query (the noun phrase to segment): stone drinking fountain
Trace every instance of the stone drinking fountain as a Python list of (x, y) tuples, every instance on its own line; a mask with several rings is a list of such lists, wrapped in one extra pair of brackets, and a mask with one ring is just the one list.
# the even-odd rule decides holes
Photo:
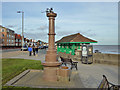
[(46, 15), (49, 19), (49, 34), (48, 32), (49, 38), (49, 45), (45, 58), (45, 62), (42, 62), (43, 67), (44, 65), (44, 70), (43, 79), (46, 81), (57, 81), (58, 80), (57, 73), (59, 67), (62, 63), (57, 60), (57, 52), (55, 46), (55, 34), (56, 36), (55, 31), (55, 18), (57, 15), (58, 14), (54, 13), (52, 8), (46, 10)]

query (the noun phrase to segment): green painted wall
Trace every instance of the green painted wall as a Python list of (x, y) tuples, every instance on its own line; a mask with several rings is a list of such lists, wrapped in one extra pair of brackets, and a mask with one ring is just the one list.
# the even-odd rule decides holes
[(80, 43), (57, 43), (57, 53), (61, 52), (64, 53), (68, 54), (75, 55), (75, 51), (76, 47), (78, 49), (80, 49)]
[(60, 42), (62, 43), (57, 43), (57, 53), (61, 52), (64, 53), (68, 54), (75, 55), (75, 50), (77, 47), (77, 50), (81, 49), (80, 46), (81, 43), (86, 43), (84, 44), (91, 43), (98, 43), (96, 42)]

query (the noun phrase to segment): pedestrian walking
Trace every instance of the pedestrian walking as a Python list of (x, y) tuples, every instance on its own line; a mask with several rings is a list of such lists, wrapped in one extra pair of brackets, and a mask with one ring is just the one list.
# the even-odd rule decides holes
[(29, 56), (31, 56), (32, 48), (29, 44), (28, 50), (29, 52)]
[(35, 57), (35, 47), (34, 43), (32, 47), (33, 49), (33, 54)]
[(36, 56), (38, 56), (38, 46), (36, 46), (35, 49), (36, 52)]

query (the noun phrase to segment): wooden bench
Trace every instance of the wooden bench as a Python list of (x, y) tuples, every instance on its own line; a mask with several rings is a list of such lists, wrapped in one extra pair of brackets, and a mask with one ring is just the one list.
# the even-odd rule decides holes
[(66, 64), (70, 63), (71, 65), (71, 70), (72, 68), (76, 68), (76, 70), (78, 70), (77, 65), (78, 62), (73, 62), (72, 59), (60, 57), (62, 62), (63, 62), (62, 65), (63, 63), (66, 67)]
[(120, 90), (120, 85), (115, 85), (109, 82), (108, 81), (105, 75), (103, 75), (103, 78), (98, 88), (96, 89), (99, 90)]

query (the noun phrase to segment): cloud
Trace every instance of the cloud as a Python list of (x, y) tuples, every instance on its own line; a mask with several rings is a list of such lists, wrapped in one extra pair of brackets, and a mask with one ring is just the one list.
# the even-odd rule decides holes
[(82, 31), (84, 30), (78, 30), (78, 32), (84, 35), (89, 37), (93, 37), (97, 35), (93, 30), (90, 29), (86, 30)]
[(48, 26), (47, 25), (43, 25), (38, 28), (36, 29), (39, 30), (44, 30), (48, 29)]
[(41, 32), (43, 33), (37, 32), (39, 33), (27, 32), (28, 33), (25, 32), (24, 34), (26, 38), (38, 40), (38, 39), (46, 42), (48, 38), (48, 36), (46, 32)]
[(21, 27), (17, 27), (16, 30), (17, 32), (21, 32), (22, 30), (22, 28)]
[(10, 28), (14, 28), (18, 26), (16, 25), (8, 25), (5, 27)]
[(71, 33), (73, 32), (69, 32), (66, 30), (62, 31), (64, 30), (60, 31), (62, 30), (58, 31), (56, 31), (56, 35), (62, 37)]
[[(50, 27), (46, 25), (42, 25), (39, 27), (35, 29), (37, 30), (41, 30), (42, 31), (50, 29), (48, 28)], [(57, 30), (62, 28), (58, 26), (55, 26), (56, 31)]]
[(55, 26), (55, 30), (56, 28), (57, 30), (62, 28), (58, 26)]
[[(113, 37), (111, 38), (115, 39), (112, 41), (115, 41), (118, 34), (117, 35), (118, 30), (118, 26), (117, 21), (118, 23), (118, 16), (117, 18), (118, 13), (118, 9), (117, 3), (95, 3), (97, 2), (91, 3), (87, 2), (87, 3), (63, 3), (26, 3), (22, 2), (24, 3), (3, 3), (2, 11), (3, 11), (2, 21), (2, 25), (6, 26), (9, 25), (13, 25), (15, 24), (19, 26), (14, 28), (12, 27), (14, 26), (10, 26), (15, 32), (20, 33), (22, 32), (21, 26), (21, 16), (16, 13), (17, 10), (22, 10), (25, 12), (25, 16), (24, 31), (29, 33), (26, 34), (31, 38), (43, 39), (47, 40), (48, 34), (47, 36), (48, 28), (48, 17), (45, 16), (45, 13), (40, 13), (41, 11), (46, 9), (48, 7), (54, 6), (52, 7), (56, 10), (53, 10), (57, 13), (57, 17), (55, 18), (55, 22), (56, 28), (55, 26), (56, 38), (58, 39), (63, 38), (61, 37), (77, 33), (82, 33), (80, 34), (87, 36), (85, 37), (93, 38), (97, 40), (99, 39), (100, 41), (104, 43), (108, 42), (107, 38)], [(106, 40), (106, 41), (104, 41), (98, 38), (98, 37), (106, 39)], [(68, 7), (72, 7), (71, 9)], [(7, 1), (9, 0), (5, 0)]]
[(62, 30), (56, 31), (56, 40), (58, 40), (65, 36), (71, 35), (74, 34), (79, 33), (86, 37), (91, 38), (96, 36), (97, 34), (93, 31), (95, 30), (89, 29), (87, 30), (63, 30), (65, 31)]
[(31, 0), (3, 0), (3, 2), (116, 2), (114, 1), (119, 2), (119, 0), (114, 0), (116, 1), (112, 0), (68, 0), (70, 1), (66, 0), (33, 0), (35, 1)]

